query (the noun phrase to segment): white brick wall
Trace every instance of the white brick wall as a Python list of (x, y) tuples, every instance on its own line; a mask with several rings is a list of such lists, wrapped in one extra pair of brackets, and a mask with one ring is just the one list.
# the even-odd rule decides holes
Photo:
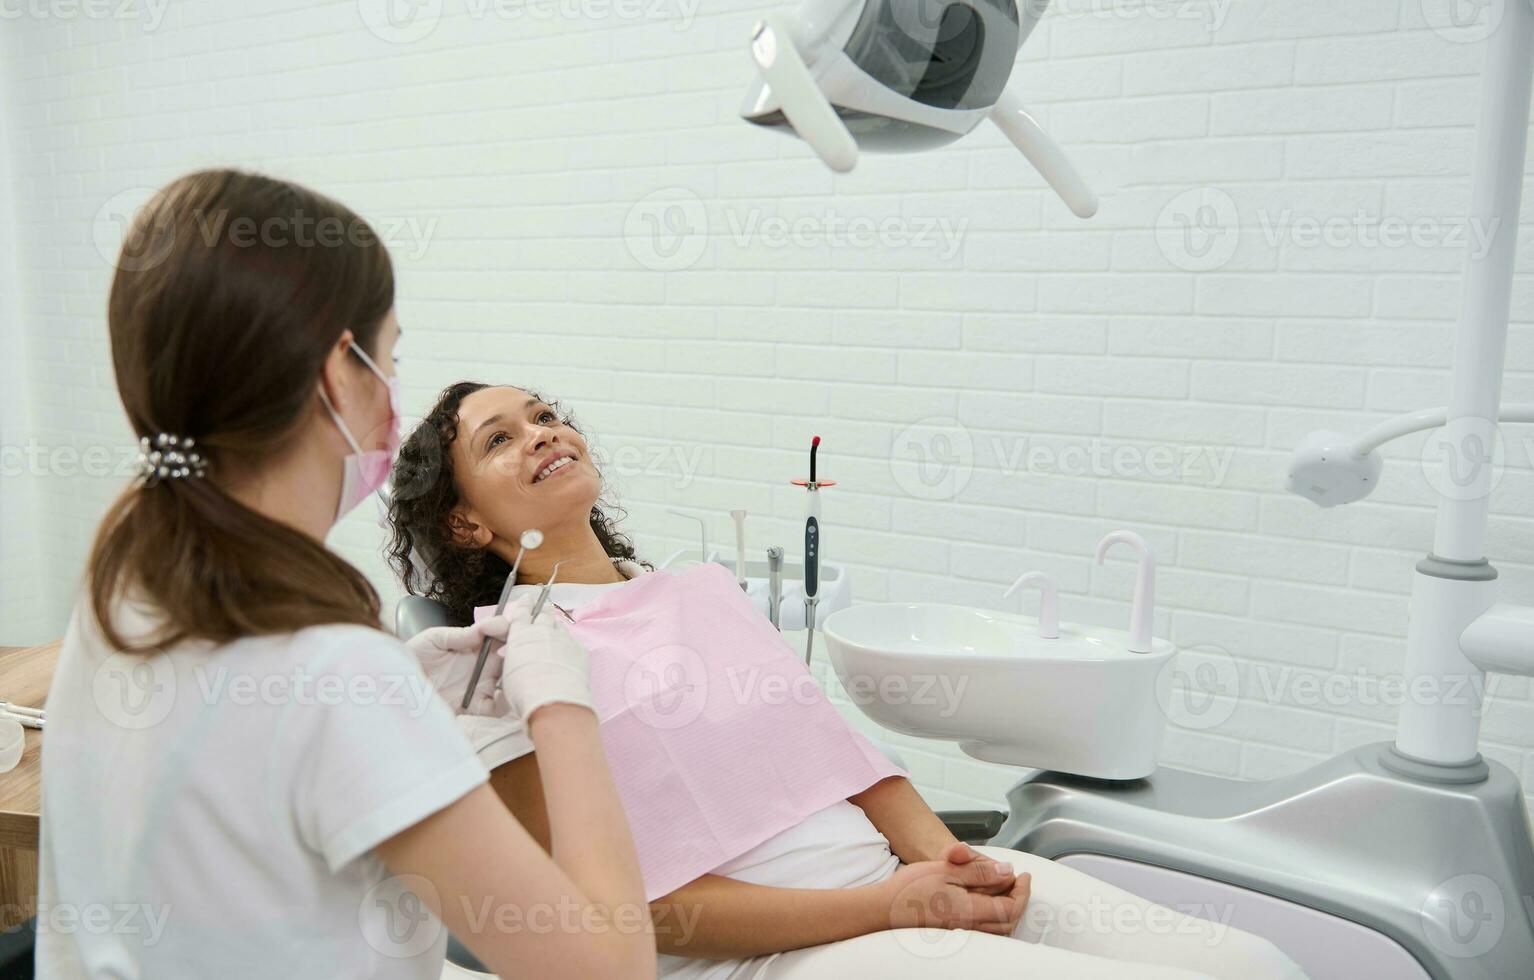
[[(389, 233), (399, 266), (408, 406), (419, 411), (443, 384), (468, 376), (537, 386), (572, 403), (615, 462), (611, 475), (645, 553), (658, 557), (693, 538), (671, 505), (710, 515), (721, 540), (729, 507), (748, 507), (754, 544), (793, 543), (805, 442), (823, 434), (829, 559), (851, 564), (860, 599), (937, 598), (992, 606), (1018, 571), (1038, 566), (1060, 579), (1066, 618), (1121, 624), (1132, 580), (1127, 562), (1092, 567), (1089, 552), (1102, 532), (1128, 524), (1151, 538), (1163, 564), (1158, 631), (1240, 671), (1243, 695), (1221, 725), (1169, 729), (1166, 762), (1252, 779), (1290, 772), (1356, 743), (1389, 738), (1394, 710), (1360, 694), (1316, 702), (1299, 681), (1346, 677), (1364, 688), (1400, 670), (1409, 564), (1430, 545), (1432, 493), (1417, 462), (1421, 439), (1391, 447), (1384, 483), (1370, 502), (1326, 512), (1281, 492), (1286, 453), (1314, 427), (1359, 431), (1384, 415), (1445, 400), (1461, 248), (1444, 241), (1465, 205), (1482, 29), (1452, 26), (1449, 0), (1058, 0), (1023, 54), (1016, 82), (1103, 195), (1101, 215), (1086, 224), (1069, 215), (994, 131), (920, 157), (865, 157), (855, 174), (833, 177), (800, 146), (736, 120), (749, 73), (743, 39), (761, 3), (448, 2), (427, 37), (390, 44), (363, 25), (374, 0), (135, 0), (126, 19), (94, 19), (59, 1), (0, 25), (5, 40), (23, 319), (0, 278), (6, 349), (5, 438), (79, 450), (125, 444), (107, 358), (102, 314), (110, 269), (93, 242), (135, 195), (199, 165), (240, 164), (312, 184), (348, 202)], [(59, 630), (97, 517), (121, 480), (61, 473), (4, 481), (3, 643)], [(1534, 476), (1516, 426), (1490, 540), (1508, 598), (1534, 602)], [(993, 805), (1017, 773), (968, 761), (943, 745), (892, 737), (938, 805)], [(1534, 705), (1522, 680), (1501, 683), (1484, 722), (1484, 751), (1534, 782)], [(970, 456), (947, 476), (967, 481), (952, 500), (921, 484), (902, 432), (935, 418)], [(1506, 395), (1526, 401), (1534, 378), (1534, 279), (1519, 276)], [(1240, 228), (1215, 242), (1226, 261), (1203, 268), (1176, 220), (1202, 202), (1230, 208)], [(894, 218), (908, 241), (792, 240), (793, 224)], [(333, 540), (386, 584), (370, 514), (358, 512)], [(681, 267), (657, 272), (648, 219), (690, 218)], [(1094, 450), (1114, 459), (1192, 458), (1169, 473), (1092, 462)], [(1420, 229), (1433, 240), (1386, 245), (1370, 237), (1382, 220)]]
[(39, 547), (37, 531), (38, 514), (34, 480), (28, 477), (28, 459), (23, 453), (31, 431), (28, 383), (28, 339), (25, 334), (17, 269), (16, 237), (8, 232), (17, 225), (14, 160), (18, 149), (11, 125), (12, 108), (9, 104), (17, 38), (0, 32), (0, 229), (0, 277), (0, 391), (0, 625), (0, 645), (42, 642), (56, 634), (57, 626), (44, 612), (48, 578), (38, 570), (47, 553)]

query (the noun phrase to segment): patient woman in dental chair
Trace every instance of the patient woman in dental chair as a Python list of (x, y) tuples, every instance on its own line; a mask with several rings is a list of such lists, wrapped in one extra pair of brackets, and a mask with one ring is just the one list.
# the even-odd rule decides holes
[[(589, 651), (605, 745), (635, 831), (664, 977), (751, 980), (1005, 976), (1099, 980), (1111, 978), (1297, 978), (1303, 972), (1272, 944), (1226, 925), (1162, 908), (1082, 873), (1026, 853), (959, 843), (897, 768), (889, 765), (815, 693), (777, 715), (766, 684), (732, 686), (722, 713), (714, 702), (698, 709), (693, 739), (671, 720), (645, 726), (602, 707), (601, 665), (617, 662), (609, 688), (620, 693), (655, 651), (682, 651), (648, 666), (689, 673), (686, 658), (747, 657), (750, 668), (795, 683), (799, 660), (740, 594), (728, 572), (699, 567), (676, 573), (645, 566), (600, 501), (604, 484), (580, 431), (558, 407), (523, 389), (464, 382), (449, 387), (402, 447), (393, 477), (391, 560), (410, 591), (437, 599), (463, 624), (497, 600), (525, 530), (539, 529), (544, 543), (523, 555), (514, 596), (536, 589), (559, 566), (548, 614), (565, 616)], [(491, 732), (478, 746), (492, 769), (492, 785), (523, 825), (548, 848), (548, 822), (531, 743), (513, 734)], [(470, 665), (422, 663), (457, 711)], [(495, 723), (493, 670), (487, 670), (469, 710)], [(621, 775), (639, 767), (650, 771), (625, 786)], [(752, 798), (750, 778), (772, 798)]]

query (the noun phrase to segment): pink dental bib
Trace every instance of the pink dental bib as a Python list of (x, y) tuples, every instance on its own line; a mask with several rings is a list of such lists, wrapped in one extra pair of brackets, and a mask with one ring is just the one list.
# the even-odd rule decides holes
[[(905, 774), (843, 720), (791, 648), (748, 599), (722, 564), (701, 564), (677, 573), (660, 571), (644, 574), (578, 608), (568, 630), (590, 653), (592, 691), (604, 747), (633, 834), (649, 901), (663, 896), (792, 827), (810, 815), (862, 791), (886, 777)], [(493, 606), (476, 610), (477, 620), (493, 613)], [(550, 605), (543, 614), (561, 615)]]

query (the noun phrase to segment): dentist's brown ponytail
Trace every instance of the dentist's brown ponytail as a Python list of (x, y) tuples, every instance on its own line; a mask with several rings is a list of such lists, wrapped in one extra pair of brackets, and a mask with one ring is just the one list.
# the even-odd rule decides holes
[[(245, 507), (221, 489), (221, 476), (257, 471), (315, 411), (315, 393), (325, 357), (347, 328), (369, 352), (394, 301), (393, 270), (386, 248), (363, 221), (339, 203), (290, 183), (222, 169), (192, 174), (173, 183), (140, 211), (128, 233), (109, 301), (110, 342), (118, 390), (135, 438), (165, 433), (193, 439), (208, 465), (207, 476), (163, 479), (148, 486), (130, 485), (112, 505), (98, 533), (88, 567), (91, 608), (108, 641), (118, 649), (145, 652), (190, 638), (218, 642), (330, 623), (379, 624), (379, 596), (361, 573), (311, 537)], [(121, 600), (147, 603), (160, 627), (148, 635), (125, 635), (112, 615)]]

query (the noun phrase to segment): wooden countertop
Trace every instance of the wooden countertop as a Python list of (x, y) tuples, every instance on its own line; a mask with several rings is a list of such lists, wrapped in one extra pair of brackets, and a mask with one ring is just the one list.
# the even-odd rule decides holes
[[(0, 775), (0, 847), (20, 848), (33, 851), (38, 850), (41, 778), (41, 746), (43, 731), (24, 729), (26, 741), (23, 757), (15, 768)], [(60, 642), (25, 648), (0, 648), (0, 698), (24, 706), (42, 708), (58, 661)]]

